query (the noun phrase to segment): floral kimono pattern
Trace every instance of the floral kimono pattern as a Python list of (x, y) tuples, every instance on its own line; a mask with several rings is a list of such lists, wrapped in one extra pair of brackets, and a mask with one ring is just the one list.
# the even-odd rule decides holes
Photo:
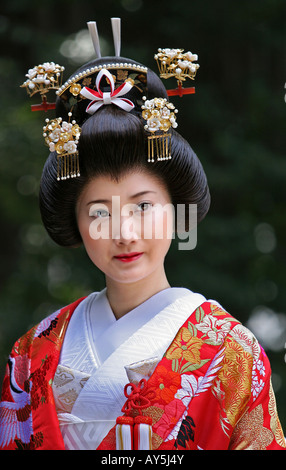
[[(263, 449), (280, 450), (285, 449), (285, 440), (276, 409), (275, 399), (271, 384), (271, 372), (268, 358), (253, 335), (229, 314), (216, 304), (204, 301), (181, 327), (149, 379), (144, 390), (145, 400), (149, 405), (142, 409), (142, 414), (152, 418), (152, 449), (157, 450), (201, 450)], [(0, 406), (0, 450), (28, 449), (35, 450), (64, 450), (65, 446), (60, 429), (52, 389), (52, 384), (59, 360), (60, 351), (66, 329), (72, 314), (82, 299), (48, 317), (17, 341), (9, 357)], [(114, 426), (101, 443), (98, 450), (112, 450), (116, 448)], [(132, 410), (135, 417), (139, 410)]]

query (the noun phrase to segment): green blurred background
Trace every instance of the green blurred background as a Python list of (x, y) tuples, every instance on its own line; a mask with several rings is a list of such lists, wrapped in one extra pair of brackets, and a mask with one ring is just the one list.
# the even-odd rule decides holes
[[(14, 341), (30, 327), (59, 307), (104, 286), (103, 276), (92, 266), (83, 249), (65, 249), (57, 247), (48, 237), (42, 227), (38, 207), (38, 188), (43, 164), (48, 153), (42, 138), (42, 127), (47, 114), (30, 112), (30, 105), (39, 101), (29, 99), (21, 85), (29, 68), (46, 61), (53, 61), (65, 66), (65, 79), (80, 65), (95, 57), (86, 26), (88, 20), (97, 20), (103, 55), (114, 54), (110, 17), (122, 17), (122, 55), (135, 59), (156, 70), (154, 55), (159, 47), (183, 48), (199, 55), (200, 68), (195, 82), (196, 95), (171, 99), (179, 109), (178, 120), (180, 132), (187, 138), (203, 163), (208, 176), (212, 199), (211, 211), (198, 230), (198, 244), (194, 251), (178, 251), (175, 242), (167, 258), (166, 267), (170, 283), (177, 286), (183, 285), (219, 301), (226, 309), (252, 329), (267, 352), (272, 365), (274, 386), (282, 425), (286, 430), (286, 369), (285, 358), (286, 324), (286, 246), (285, 242), (286, 222), (285, 94), (286, 18), (286, 0), (166, 0), (162, 1), (132, 0), (103, 1), (93, 0), (50, 0), (46, 3), (35, 0), (6, 0), (0, 8), (0, 95), (0, 212), (1, 216), (0, 245), (0, 378), (4, 372), (6, 360)], [(175, 84), (165, 82), (168, 89)]]

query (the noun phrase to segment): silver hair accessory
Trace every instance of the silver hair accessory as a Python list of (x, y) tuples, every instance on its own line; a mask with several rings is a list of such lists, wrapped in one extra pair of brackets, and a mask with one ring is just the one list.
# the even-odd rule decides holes
[(119, 18), (111, 18), (111, 20), (113, 35), (114, 42), (115, 54), (116, 57), (120, 57), (121, 45), (121, 19)]
[(97, 25), (95, 21), (91, 21), (87, 23), (89, 31), (93, 44), (95, 52), (98, 58), (102, 57), (101, 56), (101, 54), (99, 38), (97, 27)]

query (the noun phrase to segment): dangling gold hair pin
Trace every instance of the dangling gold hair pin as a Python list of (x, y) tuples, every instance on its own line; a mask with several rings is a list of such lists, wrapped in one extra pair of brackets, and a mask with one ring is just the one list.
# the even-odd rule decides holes
[[(71, 123), (69, 122), (63, 121), (61, 117), (52, 120), (46, 119), (46, 124), (43, 128), (43, 134), (46, 144), (48, 145), (51, 152), (56, 151), (58, 159), (57, 178), (59, 180), (63, 180), (75, 177), (80, 176), (78, 154), (78, 150), (77, 148), (81, 130), (74, 119)], [(69, 116), (73, 115), (69, 112)]]
[(178, 112), (174, 105), (165, 98), (155, 98), (151, 100), (147, 100), (144, 96), (144, 105), (142, 105), (142, 116), (146, 123), (144, 129), (150, 134), (148, 137), (148, 162), (154, 162), (156, 157), (158, 161), (171, 159), (171, 133), (169, 131), (171, 127), (175, 129), (178, 125), (176, 121), (176, 113)]

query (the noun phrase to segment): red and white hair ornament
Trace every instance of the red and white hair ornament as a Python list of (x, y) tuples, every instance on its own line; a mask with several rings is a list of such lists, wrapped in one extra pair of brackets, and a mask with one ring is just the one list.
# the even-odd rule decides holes
[[(86, 111), (89, 114), (94, 114), (101, 106), (113, 104), (128, 112), (132, 110), (135, 106), (131, 100), (121, 97), (128, 93), (134, 85), (131, 82), (127, 81), (120, 86), (116, 90), (115, 87), (114, 80), (112, 75), (107, 69), (103, 68), (97, 75), (96, 84), (97, 91), (87, 87), (84, 87), (79, 94), (88, 99), (92, 102), (87, 106)], [(110, 85), (111, 91), (109, 92), (102, 92), (100, 87), (102, 78), (104, 77), (107, 79)]]

